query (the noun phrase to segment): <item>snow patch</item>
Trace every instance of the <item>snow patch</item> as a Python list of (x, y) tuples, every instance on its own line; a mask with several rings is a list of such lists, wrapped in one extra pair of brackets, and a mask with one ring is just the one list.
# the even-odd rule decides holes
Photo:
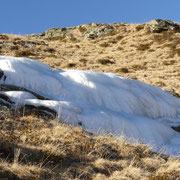
[(44, 64), (38, 61), (32, 60), (25, 58), (20, 58), (1, 56), (0, 59), (0, 67), (4, 73), (5, 78), (1, 78), (0, 84), (13, 85), (21, 87), (36, 93), (51, 100), (38, 100), (35, 96), (28, 92), (19, 92), (15, 91), (11, 92), (0, 92), (6, 94), (11, 100), (23, 105), (26, 104), (37, 106), (44, 106), (54, 110), (59, 114), (60, 119), (70, 124), (76, 125), (81, 124), (84, 129), (94, 133), (104, 134), (105, 133), (110, 133), (118, 136), (123, 134), (130, 138), (135, 138), (142, 142), (154, 145), (154, 150), (159, 151), (163, 147), (168, 149), (167, 153), (171, 154), (178, 155), (180, 151), (180, 134), (171, 128), (172, 125), (180, 125), (180, 100), (157, 87), (153, 86), (134, 80), (117, 76), (109, 73), (99, 73), (90, 71), (70, 70), (55, 70)]

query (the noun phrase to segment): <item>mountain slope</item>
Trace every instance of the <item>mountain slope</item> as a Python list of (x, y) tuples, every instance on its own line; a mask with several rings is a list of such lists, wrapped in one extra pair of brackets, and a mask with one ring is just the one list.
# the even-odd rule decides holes
[[(180, 168), (180, 163), (178, 159), (150, 151), (149, 148), (141, 144), (131, 144), (123, 138), (119, 140), (111, 136), (95, 136), (84, 131), (80, 128), (76, 128), (62, 123), (57, 123), (49, 119), (53, 117), (42, 114), (31, 107), (24, 111), (12, 111), (1, 103), (0, 110), (1, 110), (0, 117), (1, 128), (0, 133), (0, 177), (11, 179), (116, 179), (175, 179), (179, 178)], [(107, 28), (107, 33), (101, 34), (101, 28), (93, 34), (87, 25), (78, 26), (71, 29), (63, 29), (65, 33), (54, 38), (50, 37), (44, 37), (44, 34), (38, 35), (21, 36), (4, 34), (0, 36), (0, 55), (7, 55), (21, 57), (27, 57), (44, 62), (54, 68), (59, 69), (80, 69), (115, 73), (124, 77), (129, 77), (135, 79), (164, 88), (173, 89), (180, 94), (179, 81), (180, 77), (179, 72), (180, 61), (179, 46), (180, 37), (177, 29), (167, 30), (160, 32), (152, 32), (147, 24), (129, 24), (121, 23), (119, 24), (112, 24), (113, 28)], [(33, 114), (33, 116), (23, 116)]]
[(180, 39), (180, 33), (176, 30), (170, 30), (157, 33), (151, 32), (146, 24), (124, 24), (113, 24), (114, 29), (108, 34), (99, 37), (95, 39), (90, 39), (85, 36), (82, 36), (82, 28), (75, 27), (71, 31), (71, 36), (69, 37), (67, 33), (65, 35), (54, 38), (39, 38), (32, 36), (30, 36), (0, 35), (0, 44), (1, 48), (0, 53), (1, 55), (22, 56), (33, 58), (39, 60), (48, 64), (52, 67), (58, 69), (77, 69), (90, 70), (102, 72), (108, 72), (115, 73), (122, 76), (131, 78), (164, 88), (173, 89), (178, 93), (180, 93), (178, 80), (180, 79), (179, 70), (180, 49), (179, 45)]

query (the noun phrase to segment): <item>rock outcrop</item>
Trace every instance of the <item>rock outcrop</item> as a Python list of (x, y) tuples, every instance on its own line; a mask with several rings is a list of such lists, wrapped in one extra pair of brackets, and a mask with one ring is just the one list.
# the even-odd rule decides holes
[(44, 38), (48, 39), (53, 38), (64, 38), (66, 36), (67, 37), (71, 37), (72, 35), (71, 31), (72, 31), (73, 28), (52, 28), (48, 29), (46, 32), (45, 30)]
[(180, 26), (179, 24), (169, 20), (168, 20), (157, 19), (153, 20), (147, 23), (147, 25), (149, 28), (151, 32), (155, 33), (159, 33), (163, 31), (172, 30), (180, 30)]
[(95, 39), (102, 36), (107, 34), (113, 31), (114, 29), (115, 28), (111, 25), (107, 24), (94, 23), (90, 23), (90, 24), (81, 25), (77, 26), (77, 27), (82, 34), (86, 37), (91, 39)]
[[(76, 38), (76, 39), (84, 37), (85, 38), (91, 39), (95, 39), (108, 34), (109, 33), (113, 32), (115, 28), (115, 25), (113, 24), (93, 23), (88, 23), (90, 24), (77, 25), (79, 26), (71, 27), (64, 27), (50, 28), (45, 31), (45, 32), (37, 34), (25, 35), (28, 36), (43, 39), (59, 39), (72, 38)], [(152, 33), (159, 33), (163, 31), (171, 30), (175, 30), (180, 31), (180, 24), (174, 22), (169, 20), (155, 19), (156, 20), (151, 20), (151, 21), (137, 26), (137, 30), (140, 30), (144, 28), (145, 25)]]
[(89, 23), (91, 24), (87, 24), (76, 26), (77, 27), (60, 28), (62, 27), (56, 28), (50, 28), (43, 33), (38, 34), (26, 35), (29, 36), (38, 38), (53, 39), (59, 39), (70, 38), (74, 38), (74, 37), (78, 39), (78, 37), (83, 37), (91, 39), (95, 39), (102, 36), (107, 34), (111, 32), (115, 29), (113, 25), (108, 24), (94, 23)]

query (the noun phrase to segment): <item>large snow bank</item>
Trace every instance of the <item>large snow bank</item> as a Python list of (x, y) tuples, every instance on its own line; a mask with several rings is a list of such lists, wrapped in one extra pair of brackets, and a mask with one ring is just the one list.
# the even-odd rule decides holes
[(28, 93), (13, 91), (15, 92), (1, 92), (9, 96), (11, 100), (20, 105), (28, 104), (36, 106), (46, 106), (58, 112), (61, 120), (74, 125), (81, 124), (84, 129), (94, 133), (110, 133), (118, 136), (123, 134), (129, 137), (135, 138), (142, 142), (154, 145), (154, 150), (160, 151), (163, 148), (168, 148), (167, 153), (177, 155), (180, 151), (180, 134), (172, 129), (171, 126), (180, 125), (180, 100), (172, 96), (159, 88), (134, 80), (117, 76), (113, 74), (105, 74), (89, 71), (67, 70), (55, 70), (50, 68), (49, 66), (37, 61), (24, 58), (18, 58), (2, 56), (0, 58), (0, 69), (4, 72), (4, 76), (0, 79), (0, 84), (13, 85), (27, 89), (49, 99), (50, 100), (39, 100), (29, 92)]

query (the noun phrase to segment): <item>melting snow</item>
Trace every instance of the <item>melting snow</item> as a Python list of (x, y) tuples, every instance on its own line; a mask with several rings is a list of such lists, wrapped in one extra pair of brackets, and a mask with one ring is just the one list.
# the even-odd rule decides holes
[(134, 80), (117, 76), (113, 74), (107, 73), (106, 74), (89, 71), (69, 70), (55, 70), (50, 68), (49, 66), (38, 61), (32, 60), (25, 58), (20, 58), (0, 56), (0, 68), (4, 73), (4, 77), (1, 77), (0, 84), (13, 85), (27, 89), (49, 99), (50, 100), (39, 100), (34, 95), (29, 92), (19, 92), (15, 91), (5, 92), (0, 92), (10, 97), (10, 100), (21, 106), (28, 104), (36, 106), (45, 106), (58, 112), (62, 120), (70, 124), (77, 125), (81, 123), (83, 128), (91, 132), (100, 134), (109, 133), (118, 136), (123, 134), (131, 138), (135, 138), (142, 142), (154, 145), (154, 150), (159, 151), (163, 148), (167, 149), (166, 153), (170, 154), (179, 155), (180, 149), (180, 134), (171, 128), (172, 125), (180, 125), (180, 99), (174, 97), (157, 87), (153, 86)]

